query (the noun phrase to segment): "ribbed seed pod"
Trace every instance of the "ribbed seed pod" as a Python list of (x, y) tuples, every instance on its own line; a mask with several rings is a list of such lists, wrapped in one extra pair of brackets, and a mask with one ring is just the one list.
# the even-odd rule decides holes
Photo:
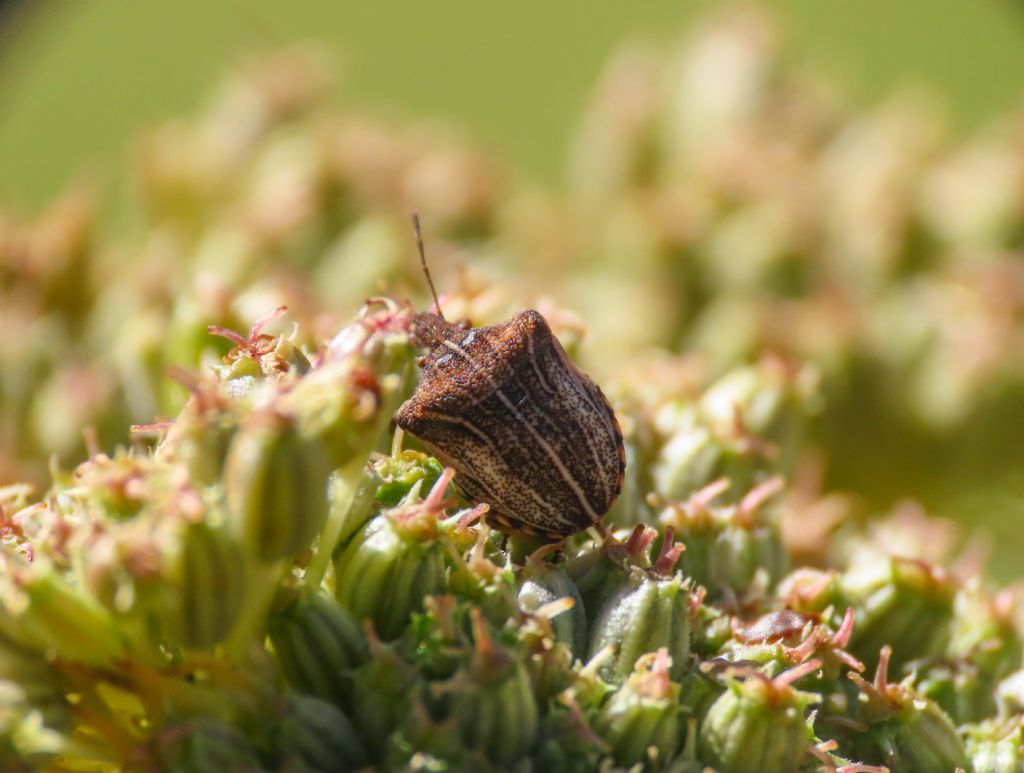
[(666, 438), (652, 465), (654, 490), (668, 499), (685, 500), (717, 479), (725, 477), (733, 483), (733, 497), (738, 497), (769, 475), (791, 467), (803, 425), (812, 408), (814, 388), (813, 377), (808, 373), (794, 375), (771, 361), (758, 366), (734, 369), (708, 388), (697, 404), (667, 404), (659, 413), (656, 423)]
[(523, 611), (534, 612), (545, 605), (566, 598), (572, 600), (572, 608), (552, 618), (550, 623), (557, 640), (567, 645), (575, 657), (582, 658), (585, 654), (587, 642), (587, 621), (583, 600), (576, 586), (562, 567), (552, 565), (539, 558), (531, 557), (519, 578), (518, 604)]
[(686, 502), (676, 503), (663, 500), (666, 505), (660, 516), (661, 523), (673, 527), (686, 548), (680, 562), (680, 568), (683, 573), (708, 589), (710, 599), (715, 600), (727, 595), (742, 597), (750, 591), (762, 593), (772, 590), (787, 570), (788, 558), (776, 518), (764, 506), (781, 488), (781, 478), (771, 478), (751, 489), (737, 504), (718, 507), (711, 503), (729, 487), (724, 478), (703, 488)]
[(350, 612), (333, 599), (318, 592), (306, 592), (284, 610), (271, 618), (268, 624), (268, 633), (283, 674), (289, 686), (297, 692), (321, 698), (343, 707), (350, 707), (352, 692), (351, 670), (369, 661), (369, 649), (357, 622)]
[(169, 773), (223, 773), (227, 771), (264, 771), (263, 765), (254, 744), (242, 731), (230, 724), (211, 718), (201, 718), (187, 723), (167, 726), (147, 745), (138, 749), (133, 756), (138, 762), (138, 768)]
[(362, 740), (378, 756), (387, 746), (389, 736), (407, 719), (415, 698), (421, 690), (422, 678), (415, 668), (406, 662), (397, 654), (392, 646), (381, 642), (370, 623), (364, 627), (371, 655), (370, 661), (353, 671), (354, 694), (352, 718)]
[(757, 672), (749, 672), (744, 679), (727, 676), (727, 690), (715, 700), (705, 717), (700, 730), (700, 757), (720, 773), (789, 773), (798, 767), (812, 746), (805, 723), (805, 710), (814, 697), (800, 693), (791, 687), (792, 682), (817, 669), (820, 664), (816, 661), (810, 661), (780, 675), (772, 680)]
[(468, 668), (459, 672), (451, 682), (451, 714), (456, 721), (467, 747), (479, 750), (500, 765), (509, 765), (524, 756), (533, 743), (538, 728), (538, 710), (526, 670), (515, 656), (495, 646), (482, 615), (473, 610), (474, 652)]
[(252, 555), (262, 561), (273, 561), (291, 556), (309, 544), (323, 526), (327, 511), (327, 486), (330, 470), (326, 456), (319, 442), (305, 438), (287, 418), (275, 412), (252, 413), (232, 441), (228, 455), (224, 479), (226, 499), (233, 526)]
[(245, 590), (241, 547), (222, 527), (203, 522), (187, 524), (180, 535), (180, 553), (176, 556), (175, 567), (168, 569), (173, 575), (173, 590), (166, 606), (168, 629), (175, 640), (187, 648), (209, 648), (223, 640), (231, 630), (241, 607)]
[(863, 697), (858, 718), (869, 726), (867, 731), (857, 736), (854, 743), (858, 756), (866, 762), (887, 765), (892, 771), (913, 771), (917, 773), (946, 773), (957, 768), (967, 769), (969, 765), (963, 742), (953, 723), (937, 704), (903, 684), (892, 684), (887, 681), (891, 650), (888, 646), (883, 648), (879, 657), (874, 682), (870, 683), (854, 672), (848, 676), (861, 690)]
[(650, 571), (633, 567), (617, 589), (610, 595), (596, 612), (589, 638), (588, 660), (610, 646), (614, 648), (614, 654), (605, 661), (600, 670), (601, 677), (610, 683), (620, 684), (632, 673), (639, 656), (665, 647), (672, 662), (671, 671), (672, 678), (678, 680), (686, 669), (690, 650), (690, 589), (679, 574), (672, 574), (672, 567), (682, 547), (673, 545), (670, 530), (666, 535), (661, 556)]
[(976, 665), (964, 660), (952, 660), (937, 659), (925, 661), (912, 661), (906, 666), (912, 673), (911, 684), (915, 692), (935, 702), (950, 718), (956, 725), (979, 721), (994, 714), (996, 707), (995, 694), (991, 683), (983, 677)]
[(336, 771), (340, 773), (358, 769), (368, 764), (368, 754), (348, 717), (333, 704), (311, 696), (293, 695), (286, 700), (273, 733), (272, 744), (278, 764), (285, 770)]
[(886, 558), (848, 573), (841, 578), (841, 592), (850, 604), (856, 608), (857, 621), (850, 644), (850, 651), (870, 667), (877, 663), (877, 655), (883, 646), (890, 646), (894, 654), (892, 666), (898, 670), (908, 659), (940, 655), (949, 641), (955, 586), (944, 572), (923, 562), (897, 558)]
[(335, 597), (359, 620), (371, 619), (379, 635), (385, 640), (396, 639), (407, 626), (411, 613), (422, 610), (424, 596), (442, 593), (445, 588), (445, 551), (438, 532), (438, 517), (444, 513), (443, 495), (452, 477), (450, 472), (440, 478), (426, 499), (383, 512), (360, 529), (335, 561)]
[(678, 751), (681, 732), (679, 693), (681, 688), (668, 677), (671, 660), (666, 649), (662, 648), (658, 652), (643, 656), (639, 659), (633, 672), (622, 686), (601, 709), (596, 728), (609, 745), (617, 763), (624, 766), (642, 763), (646, 770), (664, 769)]

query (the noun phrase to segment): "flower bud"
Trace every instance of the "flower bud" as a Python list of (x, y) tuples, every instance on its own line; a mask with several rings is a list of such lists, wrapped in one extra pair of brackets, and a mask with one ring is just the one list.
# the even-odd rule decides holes
[(317, 697), (343, 707), (349, 707), (352, 694), (351, 670), (369, 660), (369, 650), (358, 624), (350, 612), (333, 599), (318, 592), (306, 592), (281, 612), (272, 617), (268, 625), (269, 636), (285, 679), (291, 688), (300, 693)]
[(440, 478), (423, 502), (408, 501), (399, 507), (385, 511), (362, 527), (335, 560), (335, 597), (359, 620), (371, 619), (383, 640), (396, 639), (408, 625), (411, 613), (422, 610), (424, 596), (442, 593), (445, 588), (445, 552), (437, 521), (444, 513), (444, 493), (451, 479), (450, 471)]
[(582, 598), (577, 588), (562, 567), (552, 565), (535, 554), (528, 562), (519, 579), (518, 604), (523, 611), (534, 612), (546, 605), (561, 599), (571, 599), (572, 607), (549, 620), (557, 640), (567, 645), (576, 657), (584, 657), (587, 643), (587, 620)]
[(307, 695), (292, 695), (285, 701), (281, 715), (273, 731), (272, 746), (281, 769), (289, 769), (293, 766), (314, 771), (350, 771), (364, 767), (369, 762), (366, 750), (348, 717), (334, 704)]
[(234, 528), (251, 554), (261, 561), (268, 562), (291, 556), (308, 545), (323, 526), (327, 510), (327, 485), (330, 469), (321, 444), (302, 436), (291, 421), (279, 413), (267, 411), (251, 414), (230, 444), (224, 479), (226, 500)]
[(877, 662), (877, 654), (883, 646), (891, 646), (894, 655), (892, 665), (897, 669), (910, 658), (937, 655), (943, 651), (949, 639), (955, 588), (950, 578), (939, 569), (923, 562), (897, 558), (884, 558), (850, 571), (841, 578), (841, 594), (856, 608), (857, 622), (850, 644), (850, 652), (869, 666)]
[(355, 461), (362, 462), (381, 439), (393, 414), (412, 386), (412, 365), (414, 351), (409, 341), (411, 311), (390, 301), (363, 307), (357, 320), (342, 330), (331, 343), (324, 361), (298, 381), (283, 398), (283, 405), (294, 414), (303, 436), (321, 441), (333, 468), (344, 467)]
[(375, 754), (380, 754), (385, 749), (389, 737), (408, 717), (415, 695), (421, 690), (422, 680), (416, 669), (404, 661), (391, 646), (380, 641), (371, 623), (364, 626), (371, 656), (369, 661), (355, 670), (352, 675), (354, 685), (352, 718), (360, 736)]
[(854, 744), (860, 758), (869, 763), (885, 764), (893, 771), (913, 771), (923, 773), (941, 773), (969, 766), (963, 742), (951, 720), (936, 703), (924, 697), (905, 684), (892, 684), (887, 681), (891, 649), (886, 645), (880, 654), (874, 682), (870, 683), (853, 672), (848, 677), (861, 689), (862, 701), (857, 719), (867, 724), (867, 730), (855, 739)]
[(526, 669), (512, 654), (495, 645), (480, 612), (473, 610), (474, 651), (469, 666), (456, 674), (451, 683), (451, 714), (457, 723), (466, 746), (481, 751), (497, 764), (507, 766), (523, 757), (533, 744), (538, 724), (538, 710)]
[(211, 485), (221, 480), (228, 451), (238, 426), (240, 413), (234, 400), (225, 393), (220, 383), (214, 380), (190, 384), (193, 393), (169, 429), (166, 436), (157, 448), (155, 457), (158, 461), (180, 464), (188, 471), (190, 481), (196, 485)]
[(3, 590), (0, 594), (5, 620), (0, 621), (5, 633), (22, 645), (41, 652), (52, 652), (64, 659), (96, 666), (105, 666), (124, 655), (124, 645), (120, 638), (115, 617), (92, 597), (67, 582), (52, 565), (38, 558), (31, 566), (17, 566), (13, 561), (7, 566), (2, 579)]
[(231, 535), (226, 532), (223, 526), (201, 521), (185, 525), (180, 535), (177, 555), (166, 555), (165, 560), (171, 563), (164, 572), (164, 580), (168, 583), (165, 616), (171, 636), (185, 647), (203, 649), (212, 647), (224, 639), (231, 630), (241, 608), (244, 591), (244, 574), (242, 570), (242, 551)]
[(153, 740), (133, 753), (132, 760), (140, 769), (164, 771), (188, 771), (196, 773), (221, 773), (225, 771), (260, 770), (264, 769), (254, 743), (239, 729), (225, 722), (211, 718), (201, 718), (177, 725), (169, 725), (162, 728)]
[(681, 546), (672, 546), (672, 531), (667, 530), (661, 555), (650, 571), (634, 567), (619, 586), (597, 611), (591, 628), (588, 657), (592, 658), (611, 645), (615, 652), (600, 669), (601, 677), (612, 684), (620, 684), (632, 673), (639, 656), (665, 647), (671, 660), (671, 676), (678, 680), (685, 670), (690, 650), (690, 586), (677, 574), (672, 574), (672, 567), (681, 551)]
[(666, 764), (678, 750), (681, 731), (680, 722), (679, 685), (669, 679), (669, 669), (671, 662), (667, 649), (661, 648), (657, 652), (643, 656), (638, 660), (634, 671), (622, 686), (601, 709), (596, 729), (609, 744), (616, 761), (621, 765), (628, 766), (640, 763), (652, 767)]
[(811, 661), (770, 679), (756, 671), (748, 672), (745, 679), (727, 677), (727, 690), (715, 700), (704, 719), (700, 732), (700, 757), (721, 773), (788, 773), (798, 767), (812, 747), (805, 720), (805, 710), (815, 697), (799, 692), (791, 687), (792, 682), (816, 670), (820, 664), (816, 661)]
[(1024, 773), (1024, 725), (1020, 716), (1004, 720), (990, 720), (973, 726), (969, 725), (964, 728), (966, 732), (966, 751), (971, 760), (973, 773)]
[(766, 501), (775, 496), (781, 488), (781, 478), (772, 478), (751, 489), (736, 505), (716, 507), (711, 504), (729, 486), (724, 479), (711, 484), (698, 492), (686, 502), (677, 504), (663, 499), (667, 506), (659, 519), (665, 524), (673, 527), (686, 548), (680, 563), (682, 573), (708, 589), (712, 600), (728, 595), (742, 597), (750, 593), (762, 595), (773, 589), (786, 570), (788, 559), (776, 518), (764, 508)]

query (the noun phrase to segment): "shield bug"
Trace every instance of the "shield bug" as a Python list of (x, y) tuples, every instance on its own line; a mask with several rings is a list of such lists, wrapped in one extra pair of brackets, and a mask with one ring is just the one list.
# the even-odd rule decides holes
[(421, 262), (438, 313), (418, 312), (414, 319), (413, 343), (427, 350), (418, 386), (394, 417), (396, 425), (421, 440), (429, 452), (456, 471), (455, 483), (467, 499), (489, 504), (488, 523), (506, 533), (522, 533), (555, 542), (598, 523), (621, 492), (625, 467), (623, 438), (612, 408), (598, 386), (572, 362), (540, 312), (528, 309), (501, 323), (476, 329), (445, 320), (427, 267), (418, 217), (412, 216)]

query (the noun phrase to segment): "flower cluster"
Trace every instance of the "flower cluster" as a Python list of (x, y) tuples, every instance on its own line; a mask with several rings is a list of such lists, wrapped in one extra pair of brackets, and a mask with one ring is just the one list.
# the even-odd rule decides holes
[(1018, 699), (1022, 646), (1012, 598), (914, 557), (868, 555), (850, 525), (848, 562), (796, 569), (779, 522), (812, 506), (787, 496), (781, 475), (815, 397), (770, 362), (730, 372), (692, 403), (651, 397), (648, 378), (624, 379), (616, 388), (625, 404), (641, 405), (627, 431), (636, 485), (651, 492), (617, 509), (607, 535), (584, 533), (546, 546), (488, 528), (485, 507), (460, 499), (457, 477), (389, 426), (389, 419), (412, 385), (411, 308), (380, 298), (322, 347), (304, 350), (293, 335), (269, 335), (264, 317), (245, 335), (211, 326), (237, 343), (208, 377), (182, 378), (192, 394), (175, 421), (135, 427), (140, 435), (156, 435), (155, 446), (94, 455), (33, 502), (25, 486), (3, 489), (0, 598), (0, 757), (7, 769), (251, 770), (626, 770), (758, 772), (1017, 770), (1002, 763), (1019, 736), (1024, 699)]
[[(949, 141), (920, 102), (896, 101), (868, 111), (851, 109), (818, 78), (791, 66), (761, 15), (745, 8), (718, 14), (670, 53), (632, 47), (613, 60), (575, 138), (569, 186), (555, 194), (513, 185), (500, 164), (437, 128), (398, 129), (324, 105), (325, 71), (310, 51), (290, 50), (246, 68), (198, 119), (156, 129), (135, 153), (141, 228), (108, 235), (93, 191), (75, 187), (32, 222), (0, 215), (0, 757), (0, 769), (75, 771), (667, 771), (673, 773), (1024, 772), (1024, 641), (1015, 593), (991, 587), (973, 548), (954, 556), (955, 528), (908, 503), (875, 520), (833, 488), (855, 484), (870, 502), (914, 490), (935, 496), (1017, 464), (1015, 427), (1024, 395), (1024, 276), (1014, 251), (1024, 230), (1024, 154), (1018, 118), (968, 140)], [(627, 463), (623, 492), (597, 529), (548, 545), (490, 529), (486, 503), (464, 500), (456, 473), (393, 427), (392, 415), (415, 386), (414, 309), (389, 297), (368, 300), (352, 320), (344, 316), (383, 284), (403, 295), (416, 271), (408, 214), (422, 211), (431, 249), (443, 260), (472, 256), (478, 265), (441, 286), (447, 316), (483, 324), (509, 315), (508, 296), (536, 303), (571, 356), (590, 361), (622, 425)], [(580, 318), (534, 295), (541, 290), (570, 300), (587, 319), (587, 346)]]

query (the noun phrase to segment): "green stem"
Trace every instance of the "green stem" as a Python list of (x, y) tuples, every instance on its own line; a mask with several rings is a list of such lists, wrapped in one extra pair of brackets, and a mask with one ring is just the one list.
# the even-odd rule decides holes
[(354, 531), (361, 523), (351, 523), (353, 519), (361, 520), (359, 513), (353, 512), (363, 504), (372, 505), (372, 495), (369, 502), (363, 503), (360, 488), (365, 476), (365, 461), (361, 459), (353, 462), (335, 472), (331, 485), (331, 502), (327, 520), (317, 542), (314, 554), (305, 572), (304, 583), (307, 588), (314, 589), (318, 588), (323, 579), (334, 550), (342, 536), (343, 530)]
[(283, 571), (286, 565), (284, 561), (279, 560), (271, 563), (261, 563), (249, 561), (245, 569), (246, 577), (244, 603), (233, 629), (224, 644), (226, 654), (233, 660), (245, 660), (253, 642), (261, 637), (265, 628), (266, 620)]

